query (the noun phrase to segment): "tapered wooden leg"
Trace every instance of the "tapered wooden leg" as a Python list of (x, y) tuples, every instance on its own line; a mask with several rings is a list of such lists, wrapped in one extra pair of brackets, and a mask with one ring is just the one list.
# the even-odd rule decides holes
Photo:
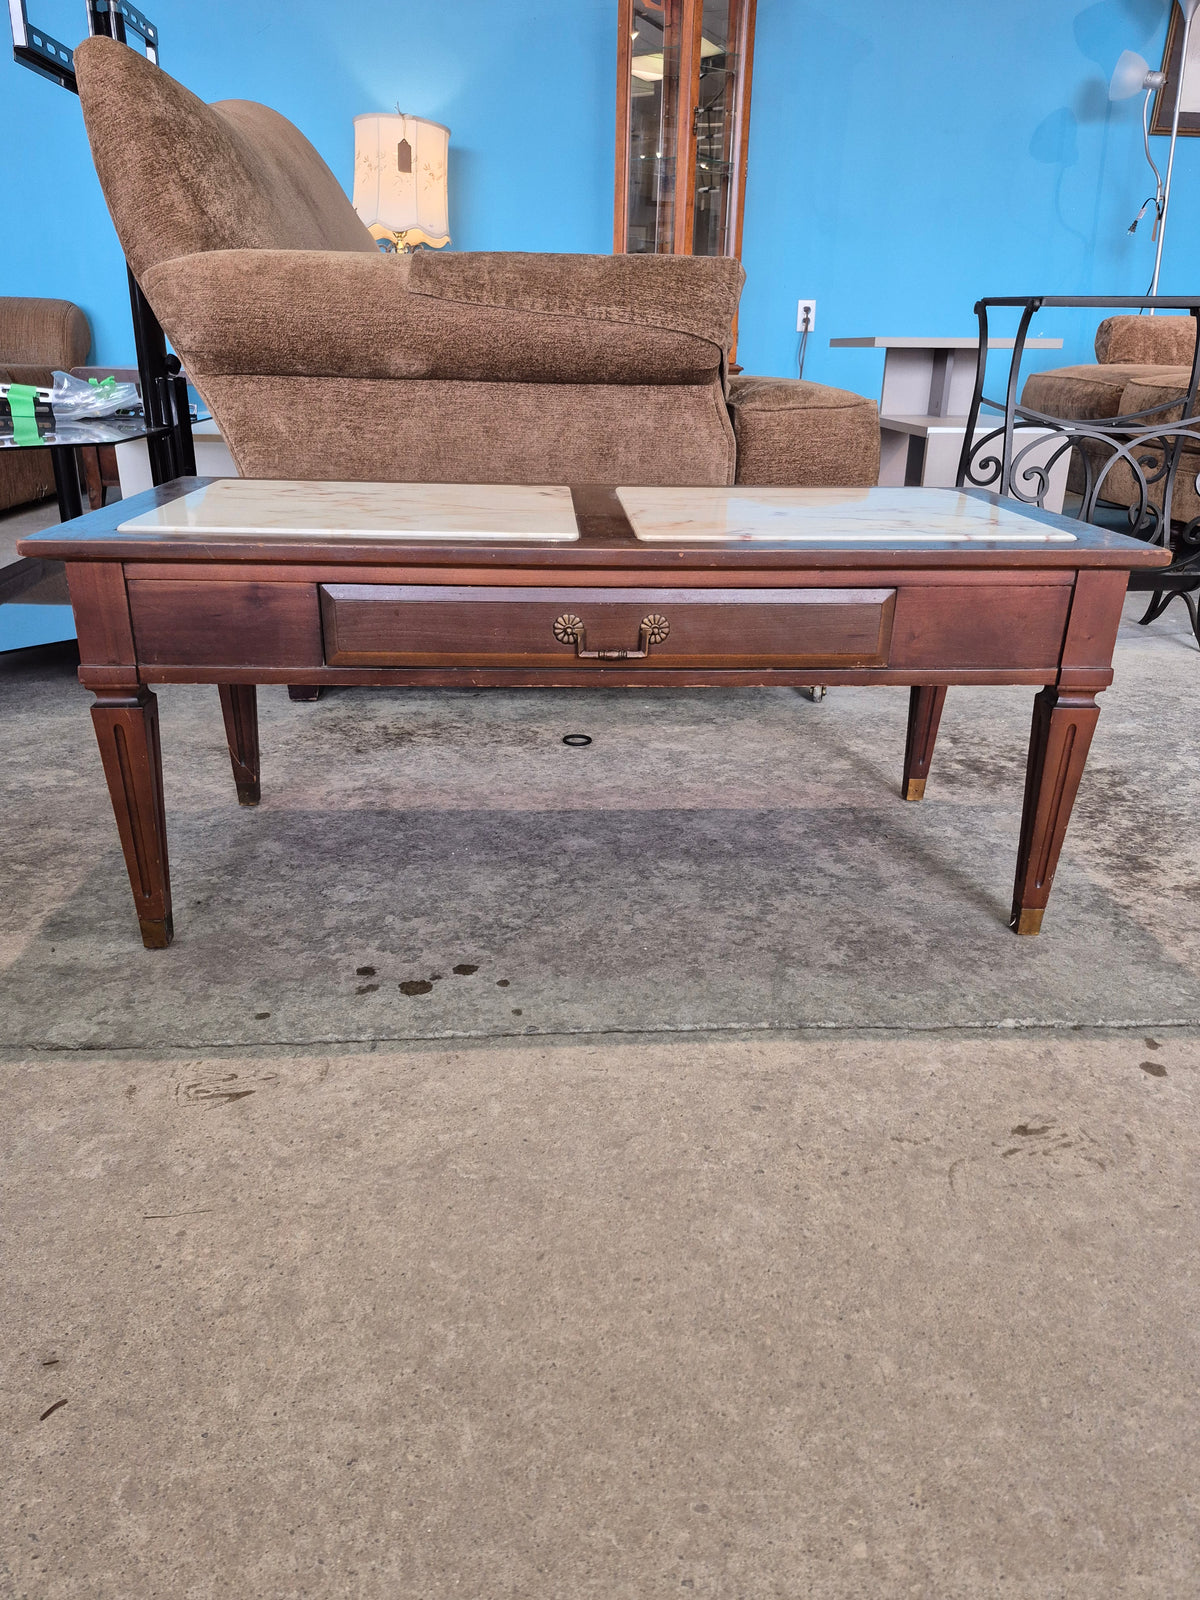
[(947, 692), (945, 687), (929, 686), (914, 686), (911, 690), (902, 786), (903, 799), (910, 801), (923, 800), (929, 769)]
[(260, 798), (260, 766), (256, 693), (255, 685), (220, 685), (219, 692), (239, 804), (246, 806), (258, 805)]
[(142, 687), (121, 698), (105, 695), (92, 708), (93, 720), (145, 946), (152, 949), (168, 947), (173, 934), (157, 701), (154, 694)]
[(1030, 935), (1039, 933), (1059, 855), (1099, 714), (1094, 695), (1078, 691), (1062, 693), (1046, 687), (1035, 698), (1011, 925), (1016, 933)]
[(313, 702), (318, 700), (322, 692), (322, 685), (305, 685), (293, 684), (288, 686), (289, 697), (292, 701), (307, 702)]

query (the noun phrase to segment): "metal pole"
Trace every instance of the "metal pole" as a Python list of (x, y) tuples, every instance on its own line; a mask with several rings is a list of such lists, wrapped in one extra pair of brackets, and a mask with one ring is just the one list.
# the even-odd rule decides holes
[[(1199, 0), (1179, 0), (1185, 19), (1179, 73), (1176, 92), (1168, 160), (1165, 179), (1162, 214), (1159, 225), (1154, 271), (1150, 288), (1150, 297), (1157, 296), (1159, 278), (1169, 203), (1185, 76), (1188, 62), (1188, 47), (1191, 28)], [(1150, 308), (1150, 314), (1154, 315), (1154, 308)]]

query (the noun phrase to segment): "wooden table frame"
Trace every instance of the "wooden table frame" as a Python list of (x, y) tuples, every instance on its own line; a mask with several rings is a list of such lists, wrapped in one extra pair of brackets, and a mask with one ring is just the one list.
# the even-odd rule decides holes
[(118, 523), (212, 480), (184, 478), (25, 539), (24, 555), (65, 560), (77, 625), (81, 682), (96, 696), (92, 714), (145, 946), (167, 947), (173, 931), (155, 682), (214, 683), (219, 691), (239, 802), (254, 806), (261, 792), (255, 685), (608, 686), (612, 687), (900, 684), (911, 688), (902, 795), (922, 799), (948, 685), (1027, 684), (1040, 690), (1035, 697), (1011, 925), (1020, 934), (1038, 933), (1098, 714), (1096, 697), (1112, 680), (1112, 655), (1130, 570), (1166, 564), (1168, 551), (1034, 509), (1024, 514), (1077, 535), (1073, 543), (866, 547), (774, 544), (664, 545), (637, 543), (611, 488), (574, 488), (579, 543), (522, 545), (181, 537), (167, 533), (119, 533)]

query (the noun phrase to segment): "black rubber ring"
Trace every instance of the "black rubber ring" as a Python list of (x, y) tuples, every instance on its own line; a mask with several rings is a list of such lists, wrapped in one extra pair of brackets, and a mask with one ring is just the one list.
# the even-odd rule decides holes
[(562, 742), (566, 745), (573, 747), (582, 747), (590, 745), (592, 741), (591, 737), (585, 734), (579, 733), (574, 733), (564, 736)]

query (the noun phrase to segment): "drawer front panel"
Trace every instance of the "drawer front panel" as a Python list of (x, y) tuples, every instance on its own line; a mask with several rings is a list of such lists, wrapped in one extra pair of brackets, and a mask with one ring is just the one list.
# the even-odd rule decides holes
[(898, 594), (890, 665), (895, 669), (912, 668), (930, 670), (959, 667), (976, 670), (1020, 668), (1053, 670), (1058, 666), (1073, 587), (1070, 583), (1018, 586), (1014, 585), (903, 587)]
[(706, 589), (519, 588), (333, 584), (319, 586), (326, 661), (331, 666), (535, 667), (620, 661), (643, 662), (647, 668), (725, 667), (791, 669), (888, 665), (895, 589)]
[(320, 623), (315, 585), (296, 583), (248, 583), (152, 581), (129, 579), (127, 590), (138, 659), (145, 664), (218, 667), (269, 666), (318, 666), (322, 665)]

